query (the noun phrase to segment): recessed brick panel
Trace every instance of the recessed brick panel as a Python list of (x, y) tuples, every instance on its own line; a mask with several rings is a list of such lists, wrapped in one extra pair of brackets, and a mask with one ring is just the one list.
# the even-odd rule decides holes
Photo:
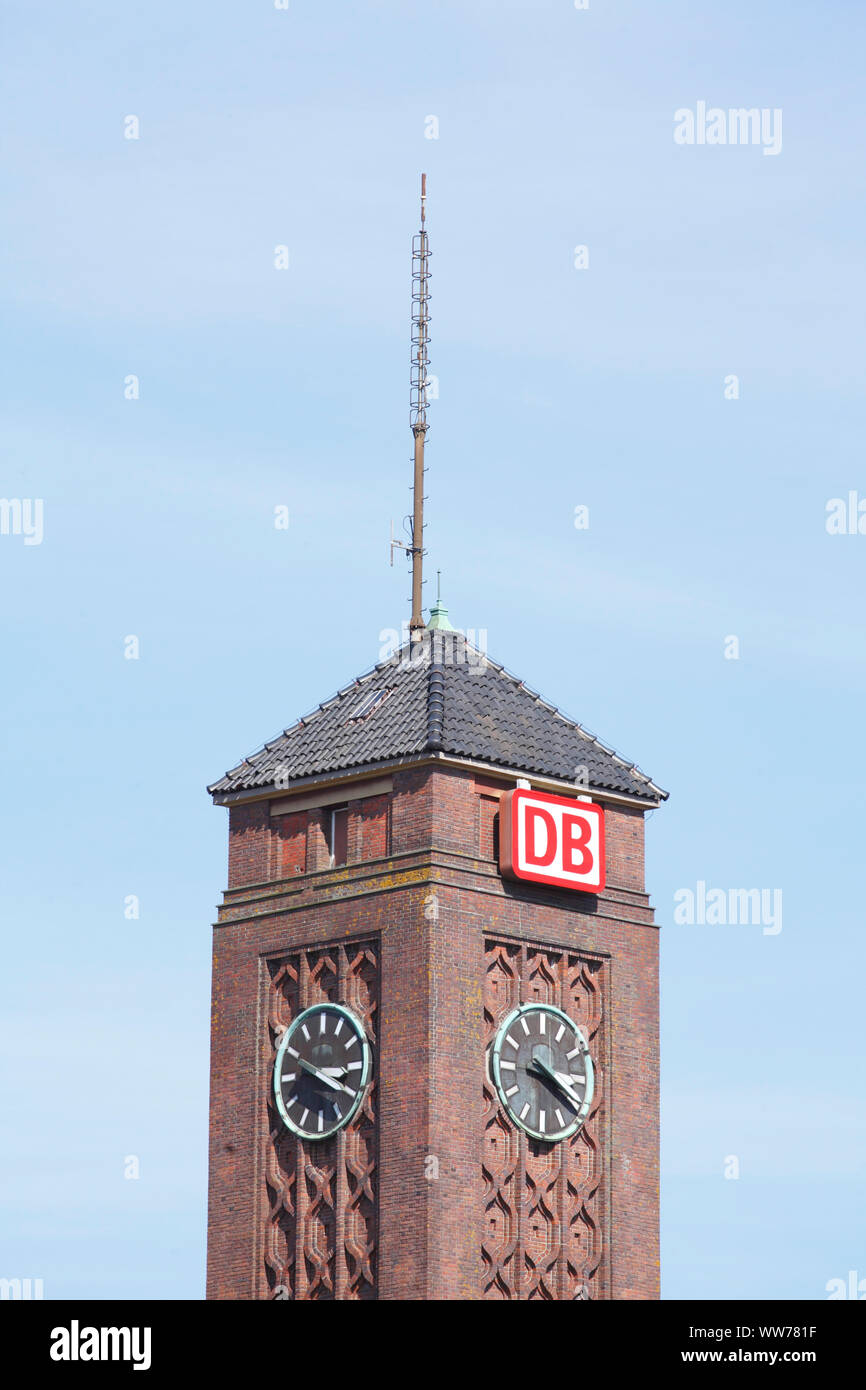
[(539, 1142), (514, 1125), (502, 1107), (492, 1080), (486, 1075), (482, 1088), (481, 1121), (485, 1129), (480, 1181), (485, 1220), (482, 1248), (484, 1297), (489, 1299), (535, 1301), (599, 1299), (608, 1295), (610, 1242), (605, 1184), (609, 1146), (605, 1025), (607, 961), (565, 950), (549, 949), (531, 940), (520, 942), (490, 938), (485, 943), (484, 1017), (488, 1054), (502, 1019), (521, 1003), (544, 1003), (562, 1009), (580, 1026), (588, 1043), (595, 1074), (595, 1092), (589, 1115), (578, 1133), (555, 1145)]
[(373, 1053), (372, 1078), (359, 1109), (345, 1129), (323, 1142), (306, 1141), (290, 1132), (280, 1121), (270, 1084), (262, 1101), (262, 1168), (264, 1180), (258, 1223), (263, 1233), (259, 1296), (281, 1301), (375, 1300), (377, 1293), (378, 1156), (376, 1054), (379, 996), (377, 941), (348, 941), (266, 959), (264, 1008), (268, 1026), (262, 1037), (264, 1079), (270, 1082), (281, 1033), (303, 1009), (322, 1002), (345, 1003), (362, 1022)]

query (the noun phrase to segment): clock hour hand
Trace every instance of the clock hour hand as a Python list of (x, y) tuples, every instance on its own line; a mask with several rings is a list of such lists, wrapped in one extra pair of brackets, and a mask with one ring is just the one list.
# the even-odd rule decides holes
[(540, 1071), (560, 1089), (579, 1110), (583, 1102), (574, 1090), (569, 1079), (562, 1074), (557, 1072), (540, 1058), (534, 1058), (533, 1063), (535, 1068)]
[(300, 1056), (299, 1061), (301, 1068), (317, 1078), (333, 1089), (339, 1091), (351, 1094), (346, 1087), (322, 1070), (317, 1068)]

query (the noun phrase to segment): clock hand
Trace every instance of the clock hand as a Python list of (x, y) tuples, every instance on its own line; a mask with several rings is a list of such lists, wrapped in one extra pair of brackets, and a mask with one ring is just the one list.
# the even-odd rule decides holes
[(559, 1081), (564, 1084), (572, 1087), (576, 1081), (585, 1081), (585, 1077), (579, 1077), (564, 1073), (556, 1072), (556, 1076)]
[(573, 1089), (570, 1081), (562, 1074), (558, 1073), (540, 1058), (533, 1058), (534, 1066), (556, 1084), (559, 1088), (579, 1109), (583, 1103)]
[(308, 1062), (301, 1056), (298, 1060), (302, 1069), (324, 1082), (330, 1087), (335, 1090), (351, 1094), (348, 1088)]

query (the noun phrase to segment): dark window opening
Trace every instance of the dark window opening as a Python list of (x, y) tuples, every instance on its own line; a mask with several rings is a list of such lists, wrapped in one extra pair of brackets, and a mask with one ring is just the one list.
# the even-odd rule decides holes
[(326, 826), (331, 868), (347, 864), (348, 818), (348, 807), (344, 805), (330, 808), (326, 811)]
[(366, 693), (362, 700), (353, 710), (346, 722), (351, 723), (364, 720), (378, 708), (391, 693), (391, 688), (377, 688)]

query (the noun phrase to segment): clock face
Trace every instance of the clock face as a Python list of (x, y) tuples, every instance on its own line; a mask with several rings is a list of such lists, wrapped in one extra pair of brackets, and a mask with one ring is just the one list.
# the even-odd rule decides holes
[(576, 1132), (584, 1121), (593, 1102), (594, 1072), (586, 1041), (578, 1026), (561, 1010), (551, 1005), (531, 1003), (523, 1005), (509, 1014), (500, 1026), (491, 1052), (491, 1074), (502, 1104), (511, 1119), (533, 1137), (555, 1143)]
[(289, 1026), (280, 1041), (274, 1069), (274, 1090), (277, 1108), (286, 1126), (296, 1134), (308, 1140), (324, 1140), (348, 1123), (360, 1104), (370, 1076), (370, 1049), (361, 1023), (349, 1009), (337, 1004), (316, 1004), (301, 1013)]

